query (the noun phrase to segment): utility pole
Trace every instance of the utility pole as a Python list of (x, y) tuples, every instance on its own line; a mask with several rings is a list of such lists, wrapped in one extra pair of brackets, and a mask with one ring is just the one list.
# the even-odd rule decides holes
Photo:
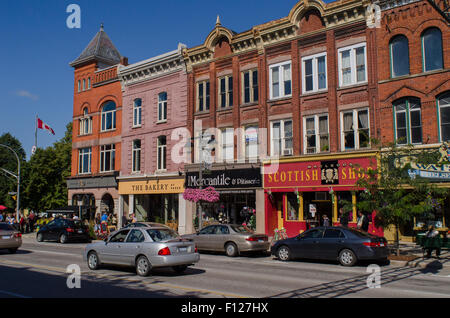
[(16, 217), (17, 221), (19, 221), (20, 213), (19, 211), (20, 207), (20, 160), (18, 154), (10, 147), (6, 145), (2, 144), (0, 144), (1, 147), (4, 147), (8, 149), (13, 152), (16, 157), (18, 164), (18, 170), (17, 175), (5, 169), (2, 169), (2, 170), (11, 175), (17, 179), (17, 191), (16, 210)]

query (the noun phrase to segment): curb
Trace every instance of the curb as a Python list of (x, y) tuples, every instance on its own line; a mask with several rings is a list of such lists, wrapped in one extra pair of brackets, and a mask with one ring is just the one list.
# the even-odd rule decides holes
[(420, 268), (425, 269), (425, 268), (432, 269), (439, 269), (450, 268), (450, 263), (448, 262), (441, 263), (442, 259), (436, 259), (430, 262), (424, 262), (422, 258), (419, 260), (407, 261), (389, 260), (390, 264), (396, 265), (402, 267)]

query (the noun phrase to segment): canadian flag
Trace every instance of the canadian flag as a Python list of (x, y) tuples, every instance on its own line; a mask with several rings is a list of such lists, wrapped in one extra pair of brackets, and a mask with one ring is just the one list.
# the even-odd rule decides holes
[(37, 128), (42, 129), (48, 130), (51, 134), (55, 135), (55, 133), (53, 129), (41, 120), (42, 119), (37, 118)]

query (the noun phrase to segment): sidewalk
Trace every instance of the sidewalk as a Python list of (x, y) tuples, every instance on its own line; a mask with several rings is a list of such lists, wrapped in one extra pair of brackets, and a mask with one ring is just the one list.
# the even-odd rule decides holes
[[(447, 249), (442, 249), (441, 253), (439, 258), (436, 257), (435, 250), (432, 254), (432, 257), (428, 258), (424, 257), (422, 247), (414, 243), (406, 242), (400, 242), (400, 256), (406, 256), (406, 255), (414, 257), (412, 260), (390, 260), (391, 264), (399, 266), (408, 267), (414, 267), (435, 269), (450, 268), (450, 251)], [(396, 246), (393, 244), (389, 244), (388, 246), (391, 252), (391, 255), (395, 255), (396, 251)]]

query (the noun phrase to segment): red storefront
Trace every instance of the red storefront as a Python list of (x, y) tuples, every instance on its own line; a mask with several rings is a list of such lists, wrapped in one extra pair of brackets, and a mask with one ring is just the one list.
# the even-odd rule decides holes
[[(288, 236), (292, 237), (308, 229), (322, 224), (322, 215), (327, 215), (333, 225), (340, 225), (338, 212), (341, 207), (342, 200), (353, 203), (353, 209), (349, 214), (348, 227), (356, 227), (357, 219), (356, 203), (360, 198), (360, 194), (364, 189), (357, 188), (355, 184), (359, 178), (364, 178), (368, 169), (375, 169), (377, 164), (376, 153), (372, 152), (332, 155), (284, 159), (274, 162), (268, 162), (264, 164), (264, 182), (266, 221), (266, 233), (271, 237), (276, 229), (285, 228)], [(374, 212), (369, 217), (370, 221), (369, 233), (382, 235), (382, 229), (375, 227), (373, 223)]]

